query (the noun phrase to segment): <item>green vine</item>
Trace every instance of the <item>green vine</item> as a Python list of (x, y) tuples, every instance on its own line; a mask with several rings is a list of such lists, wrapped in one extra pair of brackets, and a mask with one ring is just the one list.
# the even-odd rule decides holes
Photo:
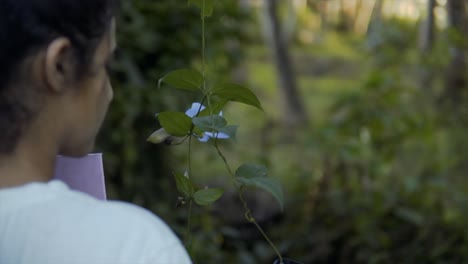
[[(225, 190), (218, 188), (207, 188), (197, 189), (191, 179), (193, 174), (192, 167), (192, 139), (195, 138), (202, 141), (210, 140), (214, 142), (214, 147), (221, 158), (232, 181), (245, 211), (244, 215), (247, 221), (255, 226), (276, 254), (280, 263), (283, 263), (283, 257), (275, 245), (255, 219), (244, 197), (243, 189), (248, 186), (260, 188), (270, 193), (283, 209), (283, 193), (280, 183), (267, 176), (267, 169), (262, 165), (247, 163), (243, 164), (234, 172), (231, 168), (225, 156), (219, 147), (218, 141), (222, 139), (235, 139), (238, 126), (228, 124), (227, 120), (219, 113), (228, 102), (236, 102), (246, 104), (257, 108), (263, 111), (261, 104), (257, 97), (250, 89), (234, 83), (208, 83), (206, 71), (206, 50), (205, 19), (213, 14), (214, 0), (188, 0), (189, 4), (193, 4), (201, 9), (201, 23), (202, 33), (201, 40), (202, 48), (201, 52), (202, 57), (201, 72), (195, 69), (180, 69), (167, 73), (159, 82), (159, 87), (164, 83), (174, 88), (203, 94), (203, 100), (199, 104), (195, 102), (187, 112), (161, 112), (157, 116), (162, 128), (156, 131), (147, 140), (156, 144), (165, 142), (174, 145), (181, 145), (188, 137), (188, 161), (186, 173), (174, 173), (177, 188), (180, 194), (180, 205), (188, 204), (187, 228), (185, 242), (190, 253), (192, 246), (191, 227), (192, 209), (193, 203), (202, 206), (210, 205), (219, 199)], [(206, 107), (202, 104), (207, 103)]]
[[(240, 200), (245, 210), (245, 211), (244, 215), (247, 221), (255, 225), (258, 230), (269, 244), (275, 252), (275, 253), (278, 257), (280, 261), (280, 263), (283, 263), (282, 255), (281, 254), (275, 245), (261, 227), (258, 223), (256, 219), (252, 216), (251, 210), (246, 201), (244, 197), (243, 192), (242, 186), (240, 186), (240, 187), (236, 185), (236, 187), (238, 194)], [(221, 157), (224, 163), (227, 170), (233, 179), (236, 176), (233, 174), (231, 169), (224, 155), (221, 151), (218, 145), (217, 140), (216, 138), (215, 141), (215, 147), (219, 156)]]

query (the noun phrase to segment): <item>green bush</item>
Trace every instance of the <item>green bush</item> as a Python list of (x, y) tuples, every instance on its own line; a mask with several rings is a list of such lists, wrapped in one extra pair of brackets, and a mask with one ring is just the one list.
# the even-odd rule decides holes
[[(122, 7), (118, 19), (118, 52), (113, 66), (112, 81), (114, 88), (114, 100), (111, 106), (105, 123), (98, 140), (98, 150), (103, 151), (107, 185), (110, 198), (126, 200), (150, 208), (167, 221), (179, 232), (178, 214), (173, 213), (177, 196), (168, 157), (169, 153), (165, 147), (149, 144), (146, 140), (151, 133), (159, 127), (155, 115), (159, 111), (171, 109), (184, 110), (192, 101), (201, 99), (186, 93), (173, 91), (168, 89), (157, 89), (158, 80), (171, 70), (182, 67), (186, 67), (200, 60), (201, 40), (201, 23), (199, 14), (195, 7), (188, 6), (186, 0), (163, 1), (134, 0), (136, 1), (122, 1)], [(216, 8), (220, 11), (207, 22), (215, 26), (207, 26), (207, 40), (210, 46), (210, 52), (207, 56), (208, 60), (216, 61), (216, 70), (227, 75), (242, 56), (238, 43), (246, 39), (242, 25), (250, 16), (233, 1), (217, 3)]]

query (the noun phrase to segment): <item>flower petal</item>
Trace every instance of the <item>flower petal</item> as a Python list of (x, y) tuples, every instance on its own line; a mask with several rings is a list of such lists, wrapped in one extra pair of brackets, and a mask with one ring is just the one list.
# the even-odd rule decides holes
[(199, 103), (197, 102), (192, 103), (192, 104), (191, 108), (186, 111), (185, 114), (190, 117), (192, 118), (196, 116), (199, 110), (200, 111), (201, 111), (205, 109), (205, 107)]
[(214, 132), (216, 133), (209, 132), (205, 132), (204, 134), (209, 137), (211, 138), (226, 139), (230, 138), (229, 135), (226, 134), (221, 132)]
[(197, 139), (201, 142), (207, 142), (209, 140), (210, 136), (206, 134), (208, 133), (206, 131), (203, 135), (203, 137)]
[[(201, 142), (206, 142), (211, 138), (225, 139), (230, 138), (228, 134), (217, 132), (213, 132), (215, 133), (209, 132), (204, 132), (202, 137), (200, 138), (196, 138)], [(197, 114), (205, 109), (205, 106), (204, 106), (197, 102), (192, 103), (192, 104), (191, 108), (186, 111), (185, 114), (190, 117), (192, 118), (196, 116)], [(223, 112), (221, 110), (218, 115), (223, 116)]]

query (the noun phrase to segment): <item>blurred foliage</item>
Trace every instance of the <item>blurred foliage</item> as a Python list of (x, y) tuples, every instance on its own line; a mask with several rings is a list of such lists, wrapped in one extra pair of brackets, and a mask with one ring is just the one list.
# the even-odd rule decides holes
[[(294, 47), (294, 51), (311, 49), (297, 56), (301, 83), (311, 87), (302, 88), (303, 96), (318, 117), (310, 129), (301, 131), (294, 146), (283, 143), (273, 121), (260, 128), (264, 117), (248, 111), (231, 112), (227, 110), (226, 115), (235, 115), (253, 128), (241, 131), (239, 141), (249, 141), (236, 156), (230, 145), (224, 146), (232, 158), (242, 160), (246, 157), (260, 157), (272, 166), (272, 173), (285, 182), (288, 187), (284, 214), (268, 214), (260, 221), (286, 256), (307, 263), (463, 263), (468, 261), (468, 233), (464, 224), (468, 219), (468, 182), (465, 175), (468, 168), (467, 129), (468, 111), (460, 106), (457, 111), (442, 105), (438, 99), (444, 88), (446, 70), (449, 60), (450, 32), (438, 30), (434, 50), (422, 59), (416, 45), (418, 28), (416, 23), (392, 19), (374, 27), (366, 39), (356, 41), (356, 37), (341, 36), (331, 45), (325, 42)], [(115, 98), (99, 141), (99, 147), (104, 151), (108, 191), (110, 196), (140, 204), (156, 212), (181, 235), (185, 228), (185, 210), (174, 210), (177, 196), (171, 172), (175, 160), (165, 147), (148, 144), (145, 140), (159, 126), (153, 114), (165, 110), (183, 111), (197, 98), (187, 93), (156, 87), (159, 79), (171, 70), (200, 65), (200, 19), (196, 10), (186, 5), (186, 0), (162, 1), (136, 0), (124, 2), (119, 19), (119, 46), (122, 51), (116, 59), (114, 77)], [(269, 63), (267, 52), (258, 46), (260, 34), (249, 13), (239, 7), (236, 1), (216, 1), (214, 16), (207, 20), (208, 63), (214, 66), (210, 70), (227, 75), (242, 60), (245, 49), (253, 50), (258, 56), (253, 69), (245, 73), (254, 87), (259, 91), (267, 116), (273, 111), (281, 111), (271, 94), (277, 94), (273, 84), (276, 76), (261, 65)], [(235, 196), (227, 193), (224, 201), (212, 208), (194, 210), (194, 244), (190, 249), (195, 263), (271, 263), (274, 257), (268, 246), (250, 225), (242, 220), (242, 213), (235, 217), (238, 205)], [(200, 168), (200, 174), (217, 176), (215, 157), (198, 152), (193, 165)], [(261, 192), (250, 195), (257, 211), (275, 211), (270, 200), (264, 198)], [(433, 87), (427, 90), (418, 86), (421, 67), (428, 69)], [(255, 31), (254, 48), (244, 44)], [(336, 86), (344, 84), (347, 92)], [(327, 82), (325, 89), (319, 86)], [(323, 81), (334, 78), (334, 82)]]
[(406, 53), (411, 51), (410, 47), (415, 47), (418, 34), (418, 30), (415, 26), (413, 22), (397, 19), (389, 19), (382, 21), (377, 21), (370, 26), (367, 36), (367, 47), (376, 63), (383, 65), (393, 65), (396, 63), (401, 63), (401, 57), (407, 56)]
[[(465, 227), (468, 204), (466, 173), (467, 152), (463, 150), (466, 142), (466, 111), (455, 113), (441, 105), (436, 92), (419, 88), (417, 67), (421, 67), (416, 57), (415, 26), (399, 21), (391, 20), (384, 23), (377, 33), (370, 35), (367, 44), (372, 66), (356, 92), (342, 96), (331, 109), (326, 123), (312, 135), (306, 148), (316, 148), (319, 168), (316, 177), (320, 178), (312, 185), (321, 189), (318, 195), (308, 187), (296, 187), (295, 192), (310, 193), (300, 198), (305, 207), (291, 207), (289, 224), (296, 224), (298, 219), (304, 219), (299, 228), (279, 231), (286, 234), (295, 242), (285, 243), (285, 251), (294, 256), (301, 256), (304, 263), (465, 263), (468, 259), (468, 234)], [(430, 69), (434, 85), (443, 86), (445, 71), (440, 70), (447, 60), (441, 59)], [(439, 58), (449, 55), (447, 46), (443, 38), (431, 56)]]
[[(179, 214), (173, 214), (176, 203), (177, 194), (168, 158), (169, 154), (165, 146), (155, 146), (145, 141), (159, 126), (154, 115), (162, 110), (174, 109), (181, 110), (186, 109), (193, 100), (201, 100), (192, 95), (162, 88), (157, 90), (158, 80), (171, 70), (178, 68), (190, 66), (200, 60), (201, 40), (201, 20), (195, 7), (188, 6), (186, 0), (160, 1), (136, 0), (123, 2), (118, 19), (118, 50), (113, 67), (112, 78), (114, 89), (114, 99), (98, 141), (98, 149), (104, 152), (105, 168), (109, 198), (129, 201), (141, 205), (154, 211), (168, 222), (177, 231), (184, 227), (177, 221)], [(227, 70), (235, 66), (242, 57), (239, 43), (247, 38), (242, 29), (249, 16), (233, 0), (215, 4), (219, 12), (207, 21), (207, 41), (209, 46), (208, 61), (218, 66), (214, 70), (227, 75)]]

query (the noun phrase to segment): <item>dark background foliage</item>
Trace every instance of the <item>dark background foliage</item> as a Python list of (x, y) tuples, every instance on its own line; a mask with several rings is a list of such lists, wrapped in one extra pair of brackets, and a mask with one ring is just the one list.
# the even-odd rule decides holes
[[(311, 0), (294, 11), (295, 17), (291, 16), (289, 1), (279, 1), (278, 12), (298, 86), (298, 93), (304, 104), (310, 122), (296, 127), (285, 126), (283, 96), (277, 83), (278, 69), (261, 6), (245, 4), (241, 1), (216, 1), (214, 16), (207, 20), (207, 59), (211, 71), (222, 77), (246, 83), (257, 93), (265, 109), (264, 114), (248, 108), (228, 106), (225, 116), (241, 125), (238, 144), (227, 143), (222, 145), (234, 165), (250, 158), (266, 163), (272, 175), (283, 182), (286, 194), (286, 208), (282, 214), (266, 193), (251, 191), (248, 197), (259, 219), (285, 256), (307, 263), (465, 263), (468, 259), (468, 235), (466, 228), (468, 202), (466, 134), (466, 69), (456, 64), (453, 50), (466, 50), (466, 27), (433, 26), (435, 35), (430, 51), (421, 48), (421, 31), (428, 12), (417, 18), (379, 14), (378, 3), (402, 5), (412, 1), (369, 1)], [(123, 2), (118, 25), (119, 52), (113, 67), (114, 101), (99, 139), (98, 149), (103, 151), (109, 196), (141, 205), (157, 213), (184, 239), (187, 213), (186, 207), (176, 208), (177, 192), (171, 171), (183, 172), (186, 159), (184, 148), (149, 144), (145, 139), (159, 127), (154, 114), (168, 110), (183, 111), (199, 97), (165, 87), (157, 88), (159, 79), (173, 69), (201, 66), (201, 23), (198, 10), (184, 0), (162, 1), (135, 0)], [(252, 227), (243, 220), (234, 195), (228, 190), (220, 202), (206, 209), (196, 208), (193, 217), (193, 247), (189, 249), (195, 263), (272, 263), (275, 255)], [(229, 180), (224, 175), (222, 162), (206, 146), (196, 143), (193, 165), (198, 171), (200, 185), (210, 184), (228, 186)], [(356, 20), (371, 14), (368, 30), (362, 30)], [(439, 11), (448, 9), (451, 1), (446, 5), (438, 4)], [(438, 18), (447, 22), (450, 12)]]

